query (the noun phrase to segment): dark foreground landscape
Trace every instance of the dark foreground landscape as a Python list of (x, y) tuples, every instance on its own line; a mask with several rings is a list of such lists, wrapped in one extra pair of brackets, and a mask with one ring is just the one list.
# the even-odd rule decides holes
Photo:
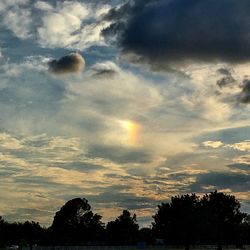
[(233, 249), (240, 248), (249, 249), (250, 241), (250, 215), (240, 211), (240, 203), (234, 196), (215, 191), (200, 197), (195, 194), (190, 194), (172, 197), (169, 202), (160, 204), (156, 212), (152, 217), (153, 219), (152, 226), (148, 228), (139, 228), (136, 218), (136, 214), (132, 214), (127, 210), (123, 210), (122, 214), (113, 221), (108, 222), (106, 225), (101, 221), (102, 216), (91, 211), (91, 207), (85, 198), (75, 198), (65, 203), (55, 215), (52, 225), (47, 228), (43, 227), (37, 222), (30, 221), (9, 223), (0, 216), (0, 247), (4, 249), (23, 249), (52, 250), (62, 249), (66, 250), (91, 249), (166, 249), (178, 249), (182, 248), (189, 249)]
[[(184, 246), (147, 246), (143, 247), (139, 246), (88, 246), (64, 247), (59, 246), (57, 247), (35, 247), (34, 250), (135, 250), (140, 249), (159, 250), (163, 249), (172, 250), (179, 250), (184, 248)], [(197, 246), (199, 245), (191, 247), (191, 249), (200, 250), (214, 250), (218, 248), (214, 245)], [(237, 249), (233, 246), (225, 246), (222, 248), (229, 250), (234, 250)], [(244, 250), (250, 250), (250, 246), (244, 246)], [(30, 248), (28, 247), (23, 247), (22, 250), (30, 250)]]

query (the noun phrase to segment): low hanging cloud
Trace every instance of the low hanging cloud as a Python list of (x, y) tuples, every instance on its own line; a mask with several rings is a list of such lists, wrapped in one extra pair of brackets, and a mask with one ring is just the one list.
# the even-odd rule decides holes
[[(219, 75), (220, 78), (218, 79), (216, 83), (217, 85), (220, 89), (218, 93), (223, 97), (223, 102), (238, 104), (249, 104), (250, 102), (250, 81), (249, 76), (245, 73), (244, 72), (244, 67), (248, 68), (247, 64), (244, 65), (246, 66), (238, 65), (238, 71), (236, 65), (233, 65), (236, 67), (232, 68), (223, 68), (225, 67), (220, 68), (216, 71)], [(243, 68), (243, 72), (240, 72), (239, 67)]]
[(212, 62), (216, 61), (231, 62), (235, 63), (248, 61), (250, 57), (249, 25), (250, 19), (249, 13), (250, 9), (250, 2), (247, 0), (212, 0), (208, 1), (192, 0), (161, 0), (145, 1), (139, 0), (137, 1), (130, 1), (121, 7), (113, 8), (105, 18), (113, 22), (108, 28), (104, 29), (103, 33), (107, 40), (113, 40), (116, 36), (117, 43), (127, 55), (132, 53), (138, 59), (146, 62), (155, 67), (161, 67), (172, 66), (173, 64), (194, 61)]
[(238, 100), (240, 103), (249, 104), (250, 102), (250, 80), (244, 80), (242, 86), (242, 90), (239, 96), (238, 95)]
[(97, 77), (112, 77), (119, 73), (120, 72), (120, 68), (114, 63), (110, 61), (104, 61), (106, 62), (97, 63), (92, 67), (93, 75)]
[(222, 78), (217, 81), (217, 84), (220, 88), (229, 87), (236, 83), (236, 81), (232, 75), (232, 72), (231, 74), (230, 70), (224, 68), (220, 68), (220, 69), (216, 71), (222, 75)]
[(83, 57), (78, 53), (72, 53), (63, 57), (58, 60), (53, 60), (49, 62), (49, 71), (56, 74), (60, 74), (77, 73), (82, 71), (85, 67), (85, 61)]

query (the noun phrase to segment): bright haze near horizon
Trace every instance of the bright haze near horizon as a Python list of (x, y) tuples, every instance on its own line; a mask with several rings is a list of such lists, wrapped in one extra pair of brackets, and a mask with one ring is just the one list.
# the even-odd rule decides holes
[(55, 212), (68, 200), (77, 197), (86, 197), (94, 210), (103, 216), (103, 221), (109, 221), (118, 216), (124, 208), (136, 213), (140, 225), (149, 225), (159, 203), (168, 201), (171, 196), (195, 192), (200, 195), (216, 190), (235, 195), (242, 205), (242, 211), (250, 213), (250, 17), (250, 2), (246, 0), (201, 0), (103, 1), (78, 1), (1, 0), (0, 5), (0, 120), (0, 215), (11, 221), (35, 220), (46, 226), (51, 225)]

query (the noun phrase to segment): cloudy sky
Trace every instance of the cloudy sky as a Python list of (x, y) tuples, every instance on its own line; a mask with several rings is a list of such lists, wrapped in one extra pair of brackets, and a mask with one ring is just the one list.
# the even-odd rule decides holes
[(102, 214), (104, 222), (113, 219), (125, 208), (136, 213), (141, 225), (149, 225), (157, 205), (174, 195), (195, 192), (199, 194), (217, 190), (233, 194), (242, 202), (242, 210), (250, 213), (250, 25), (250, 2), (246, 0), (188, 0), (138, 0), (134, 1), (112, 0), (93, 1), (81, 0), (64, 1), (60, 0), (1, 0), (0, 5), (0, 142), (0, 213), (6, 220), (34, 220), (49, 226), (56, 211), (68, 200), (77, 197), (84, 197), (88, 199), (94, 211)]

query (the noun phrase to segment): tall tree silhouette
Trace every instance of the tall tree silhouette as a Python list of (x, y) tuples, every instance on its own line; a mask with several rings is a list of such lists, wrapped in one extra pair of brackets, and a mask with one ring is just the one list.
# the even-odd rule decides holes
[(85, 198), (76, 198), (69, 201), (57, 212), (56, 212), (52, 226), (51, 226), (54, 237), (55, 243), (58, 243), (68, 245), (72, 245), (83, 244), (89, 241), (98, 240), (101, 236), (104, 229), (103, 224), (101, 221), (101, 215), (95, 214), (91, 211), (91, 207), (88, 202)]
[(204, 241), (208, 241), (215, 243), (216, 241), (218, 245), (218, 249), (221, 249), (223, 244), (232, 244), (238, 242), (240, 237), (240, 228), (243, 221), (247, 214), (240, 212), (240, 204), (238, 200), (232, 195), (228, 195), (221, 192), (214, 191), (209, 194), (207, 194), (202, 197), (200, 202), (201, 206), (201, 212), (204, 218), (203, 223), (200, 228), (201, 237)]
[(197, 236), (197, 232), (199, 216), (199, 208), (198, 210), (199, 202), (199, 198), (194, 194), (190, 195), (185, 195), (172, 197), (170, 203), (163, 203), (158, 206), (158, 211), (153, 217), (155, 222), (153, 224), (153, 231), (156, 237), (164, 239), (167, 244), (184, 244), (186, 249), (189, 249), (189, 245), (195, 242)]
[(117, 245), (131, 245), (136, 243), (137, 242), (139, 226), (137, 223), (136, 217), (135, 213), (132, 217), (128, 210), (123, 210), (123, 213), (114, 221), (108, 222), (107, 227), (107, 231), (108, 237), (111, 243)]
[(188, 249), (190, 244), (200, 243), (205, 244), (217, 244), (219, 249), (221, 249), (223, 244), (240, 244), (242, 224), (246, 215), (240, 211), (240, 204), (234, 196), (215, 191), (205, 195), (201, 198), (200, 198), (194, 194), (190, 195), (185, 195), (172, 197), (170, 203), (164, 203), (159, 206), (157, 213), (153, 217), (155, 221), (153, 224), (153, 230), (156, 236), (165, 239), (166, 243), (175, 244), (185, 244), (185, 248)]
[(240, 242), (239, 247), (242, 247), (242, 244), (246, 244), (249, 245), (250, 243), (250, 215), (248, 214), (244, 219), (242, 225), (240, 227)]
[(0, 215), (0, 248), (4, 246), (4, 236), (5, 230), (4, 226), (5, 224), (4, 220)]

